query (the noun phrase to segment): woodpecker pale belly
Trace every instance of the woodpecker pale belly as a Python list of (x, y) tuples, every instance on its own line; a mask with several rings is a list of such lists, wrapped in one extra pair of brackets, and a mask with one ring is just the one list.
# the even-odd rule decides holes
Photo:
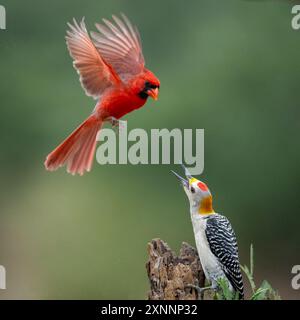
[[(207, 227), (207, 220), (209, 217), (202, 216), (198, 215), (199, 216), (192, 216), (193, 227), (195, 236), (195, 240), (201, 264), (206, 277), (211, 282), (214, 287), (217, 283), (218, 279), (223, 278), (227, 279), (227, 278), (218, 259), (216, 257), (212, 252), (209, 245), (205, 231)], [(229, 287), (232, 288), (230, 281), (229, 283)]]
[(216, 286), (218, 279), (223, 278), (227, 279), (230, 289), (233, 289), (239, 293), (241, 298), (243, 295), (243, 283), (239, 263), (237, 243), (234, 232), (228, 219), (220, 214), (214, 213), (215, 214), (201, 215), (192, 214), (192, 222), (194, 230), (196, 244), (200, 260), (205, 274), (208, 280), (212, 281), (212, 286)]

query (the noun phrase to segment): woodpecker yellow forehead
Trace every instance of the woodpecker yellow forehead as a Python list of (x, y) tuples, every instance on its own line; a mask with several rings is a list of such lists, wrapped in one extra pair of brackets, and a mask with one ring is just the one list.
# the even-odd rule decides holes
[(192, 183), (196, 182), (200, 181), (195, 178), (193, 176), (190, 180), (189, 178), (189, 184), (194, 184)]

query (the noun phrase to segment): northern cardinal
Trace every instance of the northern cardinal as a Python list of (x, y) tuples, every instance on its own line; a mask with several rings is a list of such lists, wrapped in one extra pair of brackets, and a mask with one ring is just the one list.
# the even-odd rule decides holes
[(73, 18), (73, 24), (67, 24), (71, 30), (67, 30), (66, 43), (71, 56), (74, 60), (73, 64), (79, 75), (81, 84), (87, 95), (97, 99), (97, 103), (91, 115), (67, 138), (53, 151), (47, 157), (45, 163), (46, 169), (52, 171), (66, 164), (68, 173), (81, 175), (91, 170), (96, 147), (96, 136), (105, 121), (115, 122), (126, 114), (143, 106), (149, 96), (157, 100), (160, 82), (152, 72), (146, 69), (138, 30), (130, 22), (126, 16), (122, 14), (122, 18), (113, 16), (114, 23), (103, 18), (104, 24), (96, 24), (96, 28), (101, 32), (91, 32), (91, 39), (88, 33), (83, 18), (79, 24)]

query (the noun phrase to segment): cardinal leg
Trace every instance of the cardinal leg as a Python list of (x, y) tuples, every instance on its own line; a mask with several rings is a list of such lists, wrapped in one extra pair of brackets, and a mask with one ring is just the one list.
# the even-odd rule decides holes
[(116, 132), (116, 133), (120, 133), (123, 129), (124, 131), (125, 125), (125, 121), (120, 120), (114, 117), (111, 117), (107, 118), (107, 121), (111, 123), (112, 127)]

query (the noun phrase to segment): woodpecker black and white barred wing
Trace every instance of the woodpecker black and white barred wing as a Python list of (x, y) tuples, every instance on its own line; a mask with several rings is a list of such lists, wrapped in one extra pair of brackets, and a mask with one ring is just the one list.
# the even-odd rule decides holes
[(228, 219), (221, 215), (217, 214), (213, 214), (207, 218), (206, 229), (205, 231), (208, 243), (212, 252), (216, 257), (222, 266), (224, 272), (230, 282), (232, 286), (239, 294), (241, 299), (243, 296), (243, 283), (238, 254), (238, 249), (236, 237), (231, 225)]

